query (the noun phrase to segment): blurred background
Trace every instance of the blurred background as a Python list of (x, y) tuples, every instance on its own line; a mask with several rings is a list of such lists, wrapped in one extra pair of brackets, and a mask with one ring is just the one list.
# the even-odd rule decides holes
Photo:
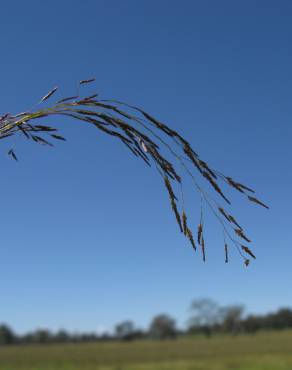
[[(0, 39), (1, 43), (1, 114), (14, 114), (35, 108), (38, 101), (54, 86), (58, 85), (61, 97), (75, 95), (79, 80), (95, 77), (96, 83), (84, 88), (84, 94), (98, 92), (101, 99), (118, 99), (141, 107), (185, 136), (202, 157), (212, 166), (254, 188), (271, 209), (267, 211), (245, 201), (233, 191), (229, 192), (237, 218), (249, 232), (257, 258), (247, 269), (235, 249), (230, 251), (230, 262), (226, 265), (221, 227), (211, 214), (205, 213), (207, 262), (203, 263), (200, 254), (195, 254), (179, 233), (159, 176), (112, 139), (64, 118), (55, 123), (68, 140), (52, 149), (39, 147), (21, 139), (1, 141), (0, 165), (2, 169), (0, 283), (1, 306), (0, 311), (0, 369), (183, 369), (292, 369), (292, 364), (291, 273), (291, 168), (292, 6), (290, 1), (163, 1), (107, 1), (97, 0), (41, 2), (30, 0), (25, 2), (11, 1), (1, 5)], [(196, 229), (200, 214), (200, 198), (190, 182), (184, 188), (188, 212)], [(12, 143), (20, 162), (11, 161), (6, 154)]]

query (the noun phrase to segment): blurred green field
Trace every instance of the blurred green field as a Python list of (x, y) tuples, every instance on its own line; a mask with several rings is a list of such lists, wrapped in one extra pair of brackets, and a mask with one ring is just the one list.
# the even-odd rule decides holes
[(0, 370), (114, 370), (292, 370), (292, 330), (274, 333), (262, 333), (252, 336), (244, 335), (236, 337), (217, 336), (210, 339), (200, 338), (179, 339), (174, 341), (157, 342), (153, 341), (141, 341), (130, 343), (120, 343), (116, 342), (104, 343), (53, 345), (35, 345), (0, 347)]

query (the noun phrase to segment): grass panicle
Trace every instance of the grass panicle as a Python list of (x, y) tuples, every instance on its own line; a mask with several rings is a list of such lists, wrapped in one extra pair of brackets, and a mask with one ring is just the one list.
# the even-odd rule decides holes
[[(79, 80), (77, 95), (62, 98), (48, 106), (40, 108), (39, 105), (52, 98), (59, 88), (55, 87), (40, 99), (36, 109), (32, 111), (25, 111), (15, 115), (7, 113), (0, 116), (0, 139), (6, 139), (14, 135), (19, 134), (29, 140), (45, 146), (52, 147), (54, 141), (66, 141), (65, 137), (60, 135), (57, 127), (48, 125), (46, 118), (65, 117), (79, 121), (120, 142), (137, 158), (142, 160), (146, 165), (153, 166), (164, 179), (164, 185), (169, 196), (171, 206), (180, 230), (196, 250), (193, 235), (188, 225), (188, 218), (184, 210), (180, 216), (179, 208), (184, 209), (183, 198), (183, 191), (180, 197), (176, 196), (174, 189), (178, 184), (181, 188), (184, 177), (189, 176), (194, 183), (194, 187), (201, 197), (202, 201), (209, 207), (222, 226), (227, 236), (237, 248), (243, 258), (242, 250), (254, 258), (254, 254), (246, 247), (239, 247), (240, 243), (233, 238), (226, 229), (226, 224), (233, 229), (238, 237), (248, 242), (251, 242), (245, 235), (242, 228), (233, 216), (218, 204), (209, 193), (199, 185), (199, 180), (204, 179), (208, 181), (214, 191), (230, 205), (230, 201), (219, 184), (220, 181), (235, 189), (254, 203), (263, 207), (269, 207), (249, 193), (255, 194), (254, 190), (211, 168), (207, 162), (200, 158), (189, 142), (176, 131), (140, 108), (119, 101), (99, 99), (97, 93), (87, 96), (79, 96), (80, 85), (86, 85), (95, 81), (95, 78)], [(201, 219), (197, 233), (197, 240), (202, 249), (204, 262), (206, 260), (205, 251), (205, 243), (203, 233), (202, 210), (201, 204)], [(14, 149), (10, 149), (7, 154), (14, 160), (18, 160)], [(225, 260), (228, 260), (227, 245), (225, 243)]]

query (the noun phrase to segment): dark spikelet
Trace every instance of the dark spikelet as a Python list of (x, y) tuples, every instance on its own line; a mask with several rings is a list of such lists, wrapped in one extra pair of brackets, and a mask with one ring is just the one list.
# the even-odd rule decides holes
[(67, 140), (62, 136), (54, 134), (51, 134), (51, 138), (52, 137), (55, 139), (65, 141)]
[(228, 263), (229, 262), (229, 258), (228, 247), (227, 243), (225, 243), (225, 263)]
[(181, 218), (182, 222), (182, 224), (184, 235), (188, 236), (187, 235), (187, 229), (188, 231), (187, 222), (187, 217), (185, 211), (183, 211), (182, 214)]
[(204, 237), (202, 237), (201, 247), (202, 249), (203, 261), (205, 262), (206, 261), (205, 248), (205, 244)]
[(240, 229), (242, 230), (242, 228), (238, 223), (235, 218), (231, 215), (228, 215), (230, 221)]
[(35, 129), (35, 127), (29, 123), (26, 123), (26, 125), (30, 130), (31, 131), (37, 131), (37, 129)]
[(204, 171), (203, 170), (203, 175), (209, 182), (213, 187), (214, 188), (216, 192), (218, 192), (225, 201), (229, 204), (231, 204), (231, 203), (225, 196), (218, 185), (211, 176), (208, 172)]
[(51, 97), (58, 89), (57, 85), (56, 87), (55, 87), (44, 96), (40, 101), (40, 103), (44, 102), (45, 101)]
[(107, 104), (106, 104), (99, 102), (94, 102), (94, 105), (100, 107), (111, 110), (130, 120), (135, 120), (135, 118), (127, 113), (119, 109), (115, 106)]
[(176, 179), (179, 183), (181, 182), (181, 178), (177, 173), (171, 163), (160, 155), (158, 151), (154, 148), (150, 147), (148, 147), (150, 155), (151, 155), (154, 160), (169, 177)]
[(149, 114), (144, 111), (139, 109), (139, 110), (144, 116), (146, 118), (151, 122), (157, 127), (161, 129), (163, 131), (168, 135), (171, 136), (175, 136), (175, 132), (165, 125), (157, 120)]
[(248, 191), (252, 193), (256, 193), (255, 192), (254, 190), (250, 188), (245, 185), (235, 181), (230, 177), (226, 177), (227, 180), (229, 184), (230, 185), (240, 192), (243, 193), (244, 193), (244, 190)]
[[(151, 166), (151, 164), (149, 160), (146, 156), (143, 156), (139, 150), (136, 149), (138, 148), (131, 148), (137, 156), (141, 158), (150, 168)], [(125, 144), (127, 143), (123, 140), (123, 141)], [(130, 145), (126, 145), (129, 147), (130, 147)]]
[(164, 179), (165, 185), (168, 191), (171, 205), (173, 211), (175, 216), (181, 232), (184, 232), (180, 215), (177, 208), (176, 201), (177, 199), (174, 193), (169, 180), (167, 176), (165, 176)]
[(191, 152), (189, 155), (188, 155), (191, 160), (192, 161), (194, 165), (201, 174), (203, 174), (203, 170), (201, 168), (197, 159), (196, 160), (196, 156), (195, 158)]
[(201, 244), (202, 239), (203, 225), (200, 223), (198, 227), (197, 236), (197, 238), (198, 244)]
[(250, 201), (262, 206), (263, 207), (267, 209), (269, 209), (269, 207), (262, 202), (256, 198), (254, 197), (248, 196), (248, 198)]
[(217, 177), (213, 170), (211, 170), (205, 161), (199, 160), (198, 160), (201, 167), (202, 167), (215, 179), (217, 179)]
[(24, 135), (27, 139), (30, 139), (30, 136), (29, 135), (24, 128), (20, 125), (18, 128), (19, 128), (19, 129)]
[(250, 242), (252, 241), (248, 239), (243, 232), (243, 230), (239, 228), (238, 229), (234, 229), (235, 233), (241, 238), (248, 242)]
[[(151, 164), (148, 158), (140, 149), (140, 147), (138, 151), (137, 147), (132, 147), (131, 143), (128, 142), (122, 139), (121, 139), (122, 141), (127, 147), (135, 156), (141, 158), (150, 168), (151, 166)], [(137, 145), (134, 139), (133, 141), (135, 145)]]
[(31, 135), (31, 138), (36, 142), (43, 145), (47, 145), (53, 147), (53, 144), (52, 144), (43, 138), (39, 136), (35, 135)]
[(165, 176), (164, 179), (165, 185), (168, 191), (170, 198), (176, 200), (177, 202), (177, 198), (174, 193), (169, 180), (167, 176)]
[(75, 109), (74, 112), (82, 115), (92, 115), (100, 117), (104, 119), (109, 119), (109, 120), (111, 124), (112, 119), (106, 115), (105, 115), (101, 113), (92, 111), (93, 110), (83, 109)]
[(37, 132), (37, 131), (48, 132), (54, 132), (58, 130), (53, 127), (46, 126), (40, 125), (35, 125), (34, 127), (34, 131)]
[(251, 250), (247, 247), (243, 245), (241, 245), (242, 250), (248, 254), (250, 256), (255, 259), (256, 259), (256, 257)]
[(237, 184), (239, 187), (252, 193), (254, 193), (256, 192), (252, 189), (240, 183), (237, 183)]
[(183, 233), (183, 229), (181, 220), (180, 215), (178, 211), (177, 206), (174, 199), (171, 199), (171, 206), (174, 213), (179, 227), (181, 232)]
[(228, 222), (230, 222), (231, 221), (228, 214), (226, 212), (222, 207), (218, 207), (218, 209), (223, 216), (225, 217)]
[[(132, 141), (135, 146), (134, 150), (139, 154), (139, 156), (149, 163), (149, 160), (147, 155), (141, 148), (138, 142), (133, 138), (132, 137)], [(127, 131), (126, 134), (128, 134)]]
[(248, 267), (250, 263), (250, 260), (249, 259), (245, 259), (244, 263), (246, 267)]
[(244, 192), (237, 182), (236, 182), (230, 177), (226, 177), (228, 184), (237, 190), (242, 193), (244, 193)]
[(67, 97), (62, 99), (57, 102), (57, 104), (66, 102), (71, 100), (76, 99), (79, 97), (77, 96), (70, 96), (72, 97)]
[(185, 153), (192, 162), (197, 169), (201, 174), (203, 173), (202, 168), (200, 166), (199, 162), (193, 152), (189, 144), (185, 144), (183, 148), (183, 149)]
[(36, 129), (35, 131), (39, 130), (40, 131), (49, 132), (58, 131), (54, 128), (49, 126), (41, 125), (34, 125), (35, 129)]
[(185, 234), (186, 236), (189, 240), (194, 250), (196, 251), (196, 247), (192, 232), (191, 231), (187, 226), (186, 230), (186, 234)]
[(123, 142), (133, 154), (137, 157), (139, 157), (139, 154), (133, 149), (137, 149), (136, 148), (132, 148), (128, 143), (123, 141)]
[(79, 84), (82, 85), (83, 84), (87, 84), (95, 81), (95, 78), (91, 78), (91, 79), (80, 80)]
[(8, 151), (8, 155), (9, 155), (16, 161), (18, 161), (18, 159), (13, 149), (11, 149)]
[(94, 94), (84, 98), (84, 101), (87, 101), (95, 99), (98, 95), (97, 93)]

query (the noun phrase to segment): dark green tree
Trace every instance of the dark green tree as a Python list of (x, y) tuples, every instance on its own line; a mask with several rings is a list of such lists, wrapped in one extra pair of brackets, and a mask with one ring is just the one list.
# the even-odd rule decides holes
[(135, 330), (135, 326), (133, 322), (129, 320), (128, 320), (117, 324), (115, 327), (115, 334), (118, 339), (123, 340), (129, 340), (134, 339)]
[(54, 341), (62, 343), (66, 343), (66, 342), (70, 341), (70, 334), (69, 334), (64, 330), (62, 329), (58, 331), (54, 336)]
[(216, 302), (211, 299), (205, 298), (194, 300), (191, 304), (190, 310), (191, 312), (191, 316), (188, 323), (190, 332), (204, 333), (209, 338), (212, 334), (216, 325), (222, 324), (223, 313), (221, 308)]
[(38, 329), (38, 330), (34, 332), (33, 337), (33, 342), (41, 344), (49, 343), (52, 339), (53, 336), (52, 335), (49, 330), (45, 329)]
[(16, 342), (16, 336), (10, 327), (4, 324), (1, 324), (0, 327), (0, 345), (5, 345), (12, 344)]
[(237, 334), (243, 329), (242, 324), (242, 316), (244, 311), (244, 307), (241, 305), (232, 305), (234, 306), (229, 306), (225, 307), (222, 309), (223, 313), (223, 319), (222, 326), (223, 330), (229, 333), (234, 335)]
[(172, 339), (176, 338), (177, 335), (176, 322), (173, 318), (166, 314), (162, 314), (155, 316), (152, 320), (149, 327), (149, 334), (151, 338), (163, 340), (164, 339)]

